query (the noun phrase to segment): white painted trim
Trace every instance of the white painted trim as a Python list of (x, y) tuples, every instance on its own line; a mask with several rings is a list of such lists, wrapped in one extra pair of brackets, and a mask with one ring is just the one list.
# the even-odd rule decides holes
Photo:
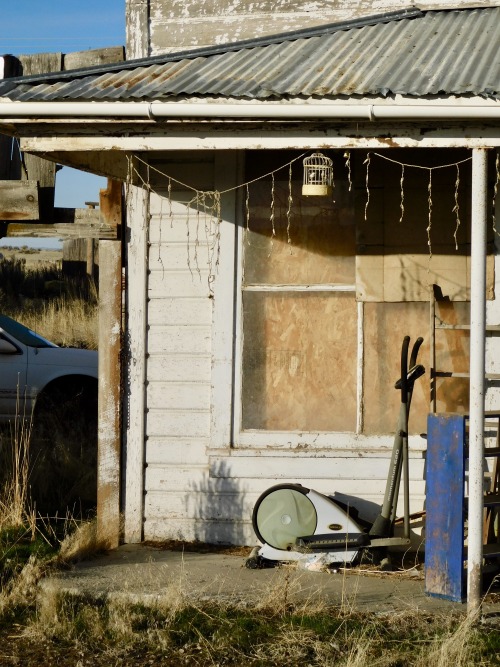
[(467, 599), (469, 612), (477, 612), (480, 608), (482, 591), (483, 526), (484, 480), (485, 365), (486, 279), (488, 164), (488, 155), (485, 149), (473, 150), (472, 163), (471, 213), (471, 290), (470, 306), (471, 314), (470, 337), (469, 461), (468, 547), (467, 580)]
[(125, 410), (125, 429), (124, 538), (127, 543), (137, 543), (142, 540), (143, 530), (145, 435), (146, 332), (147, 312), (147, 249), (149, 214), (149, 192), (130, 185), (127, 201), (127, 285), (127, 335), (125, 343), (128, 355), (127, 362), (128, 377), (125, 378), (125, 398), (128, 403)]
[[(235, 190), (223, 197), (221, 202), (220, 245), (217, 270), (213, 284), (214, 294), (212, 317), (212, 401), (210, 446), (215, 447), (230, 447), (232, 440), (232, 418), (234, 365), (233, 350), (235, 295), (235, 260), (239, 193)], [(242, 178), (242, 168), (240, 158), (236, 152), (215, 155), (214, 172), (214, 188), (221, 191), (234, 187)]]
[[(283, 432), (256, 430), (247, 430), (239, 433), (235, 432), (237, 443), (240, 447), (252, 449), (259, 451), (259, 457), (262, 449), (275, 449), (292, 452), (298, 448), (307, 448), (311, 450), (342, 450), (355, 451), (359, 448), (365, 449), (386, 447), (392, 449), (394, 436), (390, 434), (376, 435), (366, 435), (343, 432), (301, 432), (295, 431)], [(409, 445), (416, 450), (426, 450), (426, 440), (418, 435), (409, 436)]]
[(357, 411), (356, 434), (362, 434), (364, 423), (364, 303), (360, 300), (357, 305)]
[[(233, 135), (228, 136), (229, 128), (222, 137), (206, 126), (203, 130), (190, 130), (185, 127), (166, 136), (152, 136), (146, 135), (122, 137), (94, 136), (65, 136), (72, 128), (66, 125), (59, 129), (51, 122), (51, 130), (56, 136), (25, 137), (21, 139), (21, 150), (35, 154), (57, 152), (146, 151), (172, 151), (185, 150), (189, 151), (236, 150), (312, 150), (320, 147), (324, 149), (374, 149), (381, 150), (389, 148), (467, 148), (500, 147), (500, 136), (497, 128), (478, 126), (469, 127), (462, 135), (457, 135), (456, 129), (431, 129), (423, 134), (418, 128), (401, 129), (394, 126), (354, 129), (348, 124), (341, 128), (330, 128), (312, 127), (307, 133), (283, 129), (279, 131), (250, 130), (240, 134), (236, 128), (232, 128)], [(20, 132), (23, 123), (18, 123)], [(354, 132), (362, 136), (353, 136)]]

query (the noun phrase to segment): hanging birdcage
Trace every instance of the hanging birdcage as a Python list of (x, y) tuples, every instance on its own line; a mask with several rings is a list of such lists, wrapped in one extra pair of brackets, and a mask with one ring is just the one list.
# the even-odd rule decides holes
[(320, 153), (314, 153), (303, 160), (303, 179), (302, 194), (306, 196), (328, 196), (332, 194), (333, 180), (333, 163), (331, 159)]

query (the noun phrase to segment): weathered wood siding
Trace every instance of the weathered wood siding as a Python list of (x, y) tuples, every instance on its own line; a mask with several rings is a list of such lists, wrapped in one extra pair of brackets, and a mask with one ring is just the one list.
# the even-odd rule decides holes
[[(144, 534), (146, 539), (196, 537), (195, 513), (192, 508), (193, 496), (204, 495), (202, 489), (196, 490), (200, 477), (208, 472), (208, 449), (210, 445), (212, 306), (208, 284), (207, 254), (209, 250), (205, 227), (209, 222), (204, 213), (188, 203), (195, 193), (181, 190), (173, 184), (170, 198), (167, 191), (151, 195), (148, 264), (148, 301), (146, 423), (145, 525)], [(213, 189), (214, 169), (213, 155), (204, 155), (198, 160), (194, 157), (186, 160), (173, 158), (161, 168), (179, 180), (207, 189)]]
[[(408, 2), (393, 0), (359, 0), (355, 3), (348, 0), (278, 0), (274, 2), (262, 0), (149, 0), (141, 4), (140, 0), (129, 0), (129, 47), (135, 51), (141, 34), (148, 30), (150, 34), (149, 54), (153, 55), (178, 49), (191, 48), (224, 43), (353, 19), (357, 17), (383, 13), (409, 7)], [(465, 0), (445, 0), (418, 4), (420, 9), (454, 8), (471, 4)], [(493, 6), (493, 1), (476, 2), (476, 6)]]

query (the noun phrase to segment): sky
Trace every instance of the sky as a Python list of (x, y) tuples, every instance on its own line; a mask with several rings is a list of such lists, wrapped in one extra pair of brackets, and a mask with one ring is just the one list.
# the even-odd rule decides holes
[[(10, 54), (15, 55), (51, 52), (67, 53), (105, 47), (125, 45), (125, 0), (0, 0), (1, 13), (0, 28), (0, 55)], [(98, 201), (99, 189), (106, 186), (106, 179), (65, 167), (57, 173), (56, 181), (55, 200), (56, 207), (85, 208), (85, 201)], [(52, 240), (40, 240), (42, 247), (46, 247)], [(12, 245), (22, 244), (21, 239), (12, 239)], [(0, 239), (0, 245), (8, 245), (7, 239)], [(29, 245), (34, 245), (33, 239)]]

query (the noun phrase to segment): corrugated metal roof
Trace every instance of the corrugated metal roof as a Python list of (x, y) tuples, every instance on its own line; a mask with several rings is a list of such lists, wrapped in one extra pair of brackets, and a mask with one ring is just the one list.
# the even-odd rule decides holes
[(319, 29), (310, 36), (285, 34), (254, 46), (248, 42), (217, 49), (143, 59), (140, 63), (115, 66), (109, 71), (81, 70), (68, 80), (69, 71), (64, 76), (30, 77), (29, 81), (6, 81), (0, 84), (0, 95), (18, 101), (101, 100), (126, 101), (168, 99), (185, 96), (211, 96), (250, 99), (276, 99), (287, 97), (387, 96), (393, 94), (418, 97), (438, 95), (475, 95), (489, 97), (500, 97), (500, 7), (463, 10), (418, 12), (413, 16), (390, 20), (386, 18), (361, 27), (338, 26), (337, 30)]

